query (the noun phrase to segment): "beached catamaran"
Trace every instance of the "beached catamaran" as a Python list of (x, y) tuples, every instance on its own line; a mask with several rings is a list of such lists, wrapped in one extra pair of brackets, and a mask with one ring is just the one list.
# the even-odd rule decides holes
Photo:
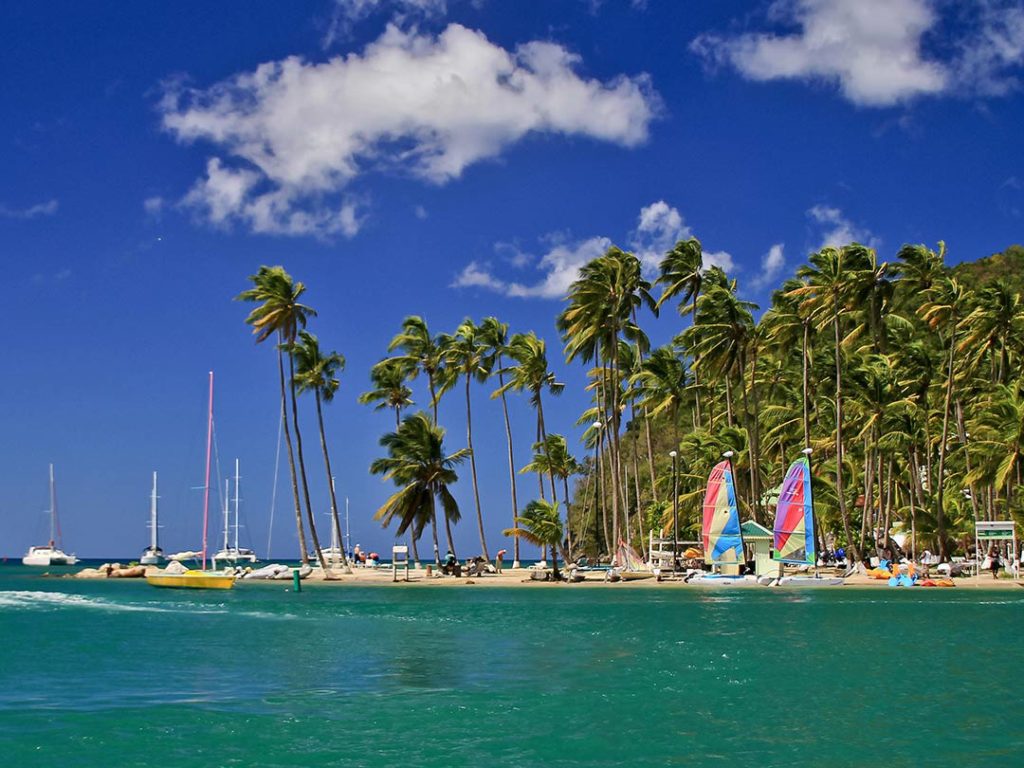
[(233, 574), (206, 570), (208, 535), (211, 456), (212, 447), (214, 378), (211, 370), (209, 377), (208, 423), (206, 453), (203, 516), (202, 548), (201, 553), (202, 570), (193, 569), (176, 572), (161, 571), (153, 574), (147, 574), (146, 579), (149, 584), (158, 587), (216, 589), (229, 589), (233, 587), (235, 578)]
[(742, 534), (736, 497), (736, 492), (731, 463), (728, 453), (726, 459), (716, 465), (710, 474), (703, 506), (702, 539), (706, 563), (720, 571), (691, 578), (690, 583), (706, 585), (733, 585), (756, 583), (755, 579), (739, 575), (739, 567), (745, 560)]
[[(816, 566), (815, 537), (810, 465), (809, 461), (810, 449), (805, 449), (802, 456), (791, 464), (783, 481), (778, 500), (773, 535), (773, 559), (779, 562), (799, 565)], [(843, 578), (823, 578), (816, 574), (812, 576), (783, 576), (774, 582), (784, 586), (832, 586), (842, 584)]]

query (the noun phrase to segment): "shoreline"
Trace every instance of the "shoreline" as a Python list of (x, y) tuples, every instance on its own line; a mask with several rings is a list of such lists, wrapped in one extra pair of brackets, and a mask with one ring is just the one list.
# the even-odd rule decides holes
[[(426, 569), (410, 569), (408, 581), (403, 578), (403, 572), (399, 571), (397, 581), (393, 579), (391, 567), (384, 566), (376, 568), (357, 567), (346, 573), (339, 569), (332, 570), (330, 578), (325, 578), (321, 569), (317, 568), (302, 580), (303, 585), (321, 587), (425, 587), (448, 588), (461, 586), (491, 588), (496, 587), (517, 588), (536, 587), (547, 588), (564, 587), (646, 589), (692, 589), (718, 593), (750, 588), (765, 588), (791, 592), (807, 590), (851, 588), (864, 589), (893, 589), (886, 580), (871, 578), (863, 574), (854, 574), (846, 578), (843, 584), (808, 587), (792, 586), (767, 587), (754, 583), (711, 587), (672, 579), (660, 580), (656, 577), (610, 582), (597, 573), (581, 582), (575, 583), (533, 580), (530, 575), (537, 571), (529, 568), (505, 568), (502, 573), (468, 577), (427, 575)], [(1024, 579), (1001, 578), (993, 580), (989, 574), (954, 578), (955, 588), (977, 591), (1000, 591), (1024, 585)], [(86, 568), (74, 573), (53, 574), (44, 572), (38, 575), (52, 578), (69, 578), (79, 580), (140, 581), (142, 576), (106, 576), (100, 569)], [(236, 583), (249, 584), (281, 584), (291, 587), (290, 579), (238, 579)], [(159, 568), (151, 567), (146, 569), (146, 574), (157, 572)], [(823, 577), (839, 574), (823, 573)], [(920, 589), (944, 589), (939, 587)]]

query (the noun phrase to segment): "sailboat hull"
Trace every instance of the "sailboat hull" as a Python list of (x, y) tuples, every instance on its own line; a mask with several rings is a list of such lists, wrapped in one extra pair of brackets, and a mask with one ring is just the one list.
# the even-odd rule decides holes
[(147, 575), (146, 579), (149, 584), (156, 587), (169, 588), (198, 589), (232, 589), (236, 578), (231, 574), (224, 574), (195, 570), (190, 570), (179, 574), (170, 574), (164, 573)]

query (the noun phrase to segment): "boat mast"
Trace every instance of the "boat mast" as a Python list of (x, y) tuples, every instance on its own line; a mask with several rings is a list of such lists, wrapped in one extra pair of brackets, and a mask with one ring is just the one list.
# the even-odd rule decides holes
[(55, 544), (56, 517), (57, 513), (56, 508), (56, 498), (54, 474), (54, 466), (51, 462), (49, 466), (50, 514), (50, 531), (49, 542), (51, 549)]
[(157, 493), (157, 472), (153, 471), (153, 483), (151, 497), (151, 512), (150, 517), (151, 539), (150, 548), (154, 553), (158, 548), (158, 536), (157, 532), (158, 528)]
[(236, 457), (235, 466), (235, 484), (234, 507), (235, 522), (234, 525), (234, 548), (237, 554), (239, 548), (238, 544), (239, 520), (239, 481), (240, 477), (239, 470), (239, 459)]
[(345, 542), (346, 552), (351, 552), (351, 538), (349, 524), (349, 498), (345, 497), (345, 519), (346, 525)]
[(223, 549), (226, 551), (228, 549), (229, 541), (229, 532), (230, 510), (229, 506), (230, 496), (230, 479), (225, 477), (224, 513)]
[(210, 493), (210, 475), (212, 440), (213, 416), (214, 374), (210, 370), (209, 377), (208, 423), (204, 493), (202, 542), (202, 559), (203, 569), (206, 569), (208, 537), (209, 501)]

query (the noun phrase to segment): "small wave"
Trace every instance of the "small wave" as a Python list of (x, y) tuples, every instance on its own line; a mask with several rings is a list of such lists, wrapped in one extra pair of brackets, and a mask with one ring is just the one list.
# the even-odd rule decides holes
[(233, 614), (250, 618), (265, 619), (292, 619), (297, 618), (292, 614), (278, 614), (262, 611), (231, 611), (226, 605), (203, 606), (182, 602), (157, 604), (153, 603), (121, 603), (94, 597), (60, 592), (14, 590), (12, 591), (0, 591), (0, 610), (54, 610), (67, 608), (99, 610), (109, 612), (137, 612), (203, 615), (218, 615)]

